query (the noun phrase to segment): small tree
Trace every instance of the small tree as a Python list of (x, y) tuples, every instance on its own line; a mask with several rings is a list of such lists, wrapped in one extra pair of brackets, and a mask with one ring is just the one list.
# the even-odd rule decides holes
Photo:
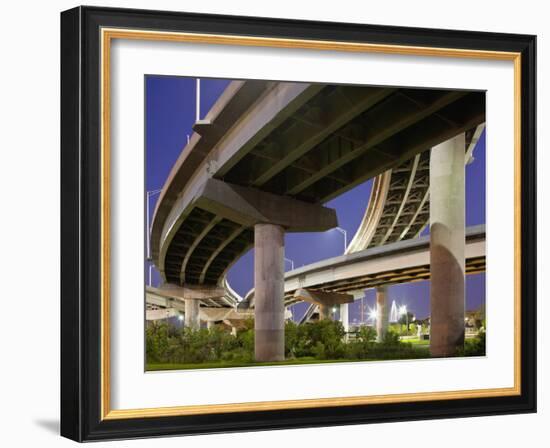
[(146, 329), (146, 363), (162, 362), (166, 362), (166, 358), (169, 346), (169, 335), (167, 323), (157, 322), (151, 322)]

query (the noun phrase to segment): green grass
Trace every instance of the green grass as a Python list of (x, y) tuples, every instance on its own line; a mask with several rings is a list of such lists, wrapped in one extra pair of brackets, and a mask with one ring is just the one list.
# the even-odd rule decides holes
[(422, 346), (429, 347), (430, 341), (428, 340), (416, 338), (412, 339), (408, 339), (403, 341), (411, 344), (414, 346)]
[(277, 362), (247, 362), (225, 361), (214, 362), (194, 363), (150, 363), (146, 364), (146, 371), (178, 370), (193, 369), (208, 369), (217, 368), (240, 367), (271, 366), (319, 364), (351, 362), (380, 361), (380, 358), (352, 359), (337, 359), (321, 360), (311, 357), (306, 357), (302, 358), (295, 358)]
[[(178, 363), (171, 364), (165, 363), (156, 364), (152, 363), (146, 365), (146, 371), (172, 370), (195, 369), (221, 368), (230, 367), (244, 367), (265, 366), (288, 365), (317, 364), (325, 363), (348, 362), (354, 362), (355, 360), (339, 359), (337, 360), (321, 360), (313, 358), (298, 358), (275, 362), (246, 362), (226, 361), (182, 364)], [(364, 360), (356, 360), (357, 361), (366, 361)]]

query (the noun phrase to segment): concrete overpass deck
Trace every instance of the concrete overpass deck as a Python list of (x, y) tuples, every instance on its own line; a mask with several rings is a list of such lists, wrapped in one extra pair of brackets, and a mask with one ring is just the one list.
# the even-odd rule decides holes
[[(341, 293), (350, 293), (366, 289), (395, 284), (429, 280), (430, 276), (430, 258), (429, 235), (411, 240), (406, 240), (335, 257), (308, 265), (286, 272), (284, 285), (285, 297), (285, 305), (290, 306), (298, 301), (294, 294), (299, 288), (304, 288)], [(473, 274), (485, 271), (486, 263), (485, 225), (467, 227), (465, 253), (467, 274)], [(241, 307), (254, 306), (254, 290), (251, 290), (240, 305)]]
[[(211, 179), (220, 181), (231, 195), (238, 186), (237, 196), (269, 194), (270, 199), (276, 197), (295, 200), (297, 204), (322, 204), (370, 178), (396, 167), (443, 141), (475, 127), (484, 121), (485, 98), (483, 92), (458, 91), (254, 81), (236, 81), (231, 83), (205, 119), (195, 125), (195, 133), (175, 165), (162, 191), (153, 221), (151, 243), (153, 260), (167, 283), (219, 285), (229, 267), (253, 244), (253, 226), (265, 210), (253, 215), (230, 213), (218, 204), (224, 200), (211, 197), (204, 199), (205, 185)], [(286, 231), (293, 231), (291, 223), (285, 226)], [(328, 220), (322, 228), (335, 223)]]

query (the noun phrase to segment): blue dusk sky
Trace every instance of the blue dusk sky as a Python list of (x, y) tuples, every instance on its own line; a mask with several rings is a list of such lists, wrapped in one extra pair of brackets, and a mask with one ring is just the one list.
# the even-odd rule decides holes
[[(146, 190), (150, 191), (162, 188), (171, 169), (187, 142), (187, 136), (191, 136), (196, 112), (196, 79), (192, 78), (148, 75), (145, 79), (146, 108), (145, 113), (146, 135)], [(344, 250), (344, 236), (335, 230), (322, 233), (288, 233), (285, 238), (285, 255), (297, 267), (342, 254)], [(473, 152), (475, 160), (466, 167), (466, 226), (485, 224), (486, 181), (485, 130)], [(368, 203), (372, 184), (371, 179), (326, 204), (337, 211), (339, 226), (347, 231), (348, 244), (359, 226)], [(390, 301), (396, 301), (398, 305), (404, 304), (418, 319), (429, 316), (429, 280), (410, 284), (390, 285), (388, 292)], [(243, 296), (253, 287), (253, 269), (254, 251), (250, 250), (229, 270), (228, 279), (232, 287)], [(485, 302), (485, 274), (467, 275), (466, 286), (466, 310), (475, 309)], [(229, 80), (201, 79), (201, 118), (203, 118), (228, 84)], [(368, 320), (368, 310), (375, 306), (375, 290), (365, 290), (365, 298), (350, 305), (350, 322)], [(307, 304), (296, 304), (292, 309), (295, 318), (300, 318)], [(153, 267), (151, 283), (157, 286), (162, 280)], [(150, 221), (159, 195), (153, 195), (150, 200)], [(285, 264), (286, 271), (291, 269), (291, 264), (289, 260)], [(429, 234), (429, 229), (425, 228), (423, 235)]]

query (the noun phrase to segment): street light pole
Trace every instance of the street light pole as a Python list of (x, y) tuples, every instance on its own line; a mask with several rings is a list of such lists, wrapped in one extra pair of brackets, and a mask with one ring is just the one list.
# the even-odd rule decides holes
[(346, 252), (347, 248), (347, 231), (344, 229), (340, 227), (335, 227), (334, 229), (341, 233), (344, 237), (344, 253)]
[(147, 260), (149, 263), (149, 267), (148, 286), (152, 286), (152, 269), (151, 252), (150, 239), (151, 235), (150, 226), (150, 198), (155, 195), (160, 193), (162, 189), (157, 189), (155, 190), (151, 190), (146, 192), (146, 208), (147, 230), (146, 240), (147, 254)]
[(161, 192), (161, 189), (157, 189), (155, 190), (147, 191), (146, 195), (147, 195), (146, 205), (147, 227), (147, 257), (148, 261), (151, 257), (150, 248), (150, 198), (155, 195)]
[(199, 121), (200, 119), (200, 78), (197, 78), (196, 81), (196, 121)]
[(285, 259), (284, 257), (285, 262), (290, 262), (291, 266), (291, 270), (294, 270), (294, 261), (290, 259), (285, 257)]

